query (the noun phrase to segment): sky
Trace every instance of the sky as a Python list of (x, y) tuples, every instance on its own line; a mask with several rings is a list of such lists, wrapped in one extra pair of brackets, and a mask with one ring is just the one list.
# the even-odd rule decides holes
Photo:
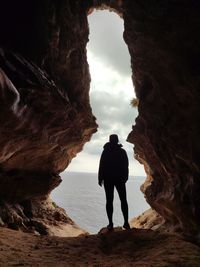
[(88, 16), (89, 27), (90, 29), (89, 42), (87, 48), (87, 55), (90, 68), (91, 79), (90, 92), (90, 101), (93, 113), (97, 119), (98, 126), (98, 132), (94, 134), (90, 142), (86, 143), (83, 150), (73, 159), (66, 171), (90, 172), (97, 173), (98, 169), (100, 156), (103, 150), (103, 146), (108, 140), (110, 134), (118, 134), (120, 143), (127, 152), (129, 160), (129, 169), (131, 175), (140, 176), (145, 176), (143, 165), (136, 161), (133, 156), (133, 145), (125, 141), (131, 130), (137, 116), (137, 108), (133, 108), (129, 103), (135, 96), (134, 88), (131, 79), (130, 56), (126, 45), (123, 39), (123, 21), (118, 15), (113, 12), (100, 10), (94, 12)]

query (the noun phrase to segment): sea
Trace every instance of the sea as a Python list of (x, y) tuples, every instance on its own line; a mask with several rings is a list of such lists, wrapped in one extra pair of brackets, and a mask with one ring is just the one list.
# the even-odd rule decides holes
[[(78, 226), (92, 234), (97, 233), (101, 228), (105, 227), (108, 223), (105, 207), (105, 194), (103, 186), (101, 188), (98, 184), (98, 179), (97, 174), (93, 173), (69, 172), (66, 171), (61, 174), (62, 182), (51, 194), (52, 200), (59, 206), (65, 209), (68, 215)], [(149, 206), (145, 200), (144, 196), (140, 190), (140, 185), (145, 181), (145, 177), (141, 176), (130, 176), (126, 184), (127, 192), (127, 197), (129, 208), (129, 218), (136, 217), (149, 208)], [(115, 189), (114, 198), (114, 211), (113, 216), (114, 226), (123, 226), (123, 217), (121, 211), (120, 201), (117, 193)]]

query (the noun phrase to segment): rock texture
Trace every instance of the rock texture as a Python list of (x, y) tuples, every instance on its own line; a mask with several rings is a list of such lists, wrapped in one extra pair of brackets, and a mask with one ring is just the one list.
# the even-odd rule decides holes
[(137, 217), (133, 218), (130, 222), (131, 229), (132, 228), (147, 229), (163, 231), (169, 231), (167, 230), (169, 229), (164, 227), (164, 222), (165, 222), (164, 218), (159, 215), (155, 210), (149, 209)]
[[(49, 194), (61, 181), (59, 175), (68, 165), (77, 152), (81, 151), (85, 142), (89, 141), (92, 134), (97, 128), (89, 103), (89, 88), (90, 78), (86, 56), (86, 44), (88, 40), (88, 29), (86, 7), (82, 6), (82, 1), (47, 1), (21, 1), (17, 4), (10, 1), (5, 1), (1, 3), (0, 14), (0, 99), (1, 103), (0, 126), (0, 199), (2, 203), (0, 207), (0, 216), (5, 224), (16, 223), (16, 225), (23, 223), (27, 226), (27, 217), (32, 220), (30, 214), (37, 216), (33, 211), (34, 207), (38, 206), (41, 200), (47, 199)], [(11, 210), (19, 215), (10, 217)], [(43, 212), (45, 209), (45, 205), (41, 204)], [(19, 205), (17, 209), (13, 205)], [(46, 204), (47, 210), (49, 204)], [(5, 211), (7, 206), (7, 215)]]
[(200, 3), (196, 1), (146, 1), (124, 1), (124, 14), (125, 30), (124, 37), (130, 51), (135, 89), (139, 100), (139, 115), (133, 128), (127, 140), (135, 144), (135, 154), (145, 163), (148, 174), (148, 181), (143, 188), (148, 203), (176, 230), (199, 237), (200, 214), (199, 210), (200, 204), (200, 179), (200, 147), (199, 143), (200, 123), (200, 109), (199, 103), (200, 97), (199, 88), (200, 82), (199, 73), (200, 69), (199, 32), (199, 19)]
[(200, 267), (200, 247), (182, 239), (176, 235), (162, 234), (155, 231), (140, 229), (133, 229), (126, 231), (117, 231), (114, 227), (114, 231), (103, 234), (84, 236), (72, 238), (63, 238), (52, 236), (38, 236), (8, 229), (0, 228), (0, 235), (1, 253), (0, 262), (0, 266), (51, 266), (70, 267), (79, 266), (83, 267), (94, 266), (102, 267), (106, 266), (115, 267), (113, 266), (140, 267), (173, 267), (177, 266), (186, 267)]

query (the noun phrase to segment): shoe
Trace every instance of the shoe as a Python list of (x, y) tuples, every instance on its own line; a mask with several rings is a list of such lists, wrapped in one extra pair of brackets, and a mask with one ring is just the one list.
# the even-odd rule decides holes
[(109, 224), (107, 226), (108, 231), (112, 231), (113, 229), (113, 223)]
[(130, 228), (130, 227), (129, 223), (124, 223), (123, 228), (127, 230), (131, 229)]

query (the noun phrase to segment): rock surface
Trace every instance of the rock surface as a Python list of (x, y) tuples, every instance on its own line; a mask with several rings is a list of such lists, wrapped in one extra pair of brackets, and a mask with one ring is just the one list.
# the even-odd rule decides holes
[(146, 162), (148, 175), (148, 182), (143, 188), (147, 201), (159, 214), (165, 218), (166, 223), (171, 224), (175, 230), (182, 231), (189, 234), (199, 236), (200, 214), (199, 210), (200, 204), (200, 178), (200, 148), (199, 144), (200, 123), (199, 89), (200, 83), (199, 73), (200, 67), (200, 56), (199, 17), (200, 3), (195, 1), (146, 1), (124, 1), (124, 14), (125, 30), (124, 37), (130, 51), (133, 74), (133, 79), (137, 96), (139, 100), (139, 115), (133, 128), (127, 140), (135, 144), (135, 154), (139, 156), (142, 161)]
[(43, 237), (2, 228), (0, 230), (0, 266), (74, 266), (80, 267), (96, 266), (103, 267), (107, 266), (112, 267), (116, 266), (131, 267), (172, 267), (176, 266), (185, 267), (200, 267), (200, 249), (199, 247), (184, 240), (179, 237), (165, 234), (159, 234), (155, 231), (134, 229), (126, 231), (114, 231), (106, 234), (77, 237), (63, 238), (44, 236)]
[(40, 235), (46, 235), (65, 236), (69, 237), (83, 235), (88, 233), (82, 229), (73, 222), (67, 215), (64, 209), (58, 207), (49, 197), (44, 199), (40, 199), (40, 198), (24, 201), (20, 203), (9, 203), (5, 201), (2, 201), (0, 207), (0, 226), (8, 227), (15, 230), (20, 230), (25, 232), (32, 233)]
[(130, 226), (133, 228), (144, 229), (158, 230), (158, 229), (163, 231), (164, 230), (165, 230), (163, 226), (164, 222), (165, 222), (164, 218), (159, 215), (155, 210), (149, 209), (137, 217), (133, 218), (130, 222)]
[[(24, 209), (24, 204), (26, 201), (26, 209), (35, 205), (48, 198), (49, 193), (62, 182), (59, 175), (82, 148), (96, 130), (97, 126), (89, 105), (89, 91), (90, 77), (86, 55), (86, 44), (88, 40), (88, 28), (86, 8), (82, 5), (82, 1), (47, 1), (35, 1), (15, 3), (11, 1), (5, 1), (0, 7), (0, 97), (1, 104), (0, 125), (0, 142), (1, 146), (0, 157), (0, 201), (4, 204), (0, 205), (0, 217), (6, 225), (10, 223), (10, 212), (14, 210), (17, 215), (11, 218), (16, 226), (20, 221), (27, 225), (23, 215), (20, 211)], [(12, 208), (17, 204), (20, 208)], [(31, 214), (32, 210), (26, 213)], [(7, 206), (7, 216), (5, 211)]]

